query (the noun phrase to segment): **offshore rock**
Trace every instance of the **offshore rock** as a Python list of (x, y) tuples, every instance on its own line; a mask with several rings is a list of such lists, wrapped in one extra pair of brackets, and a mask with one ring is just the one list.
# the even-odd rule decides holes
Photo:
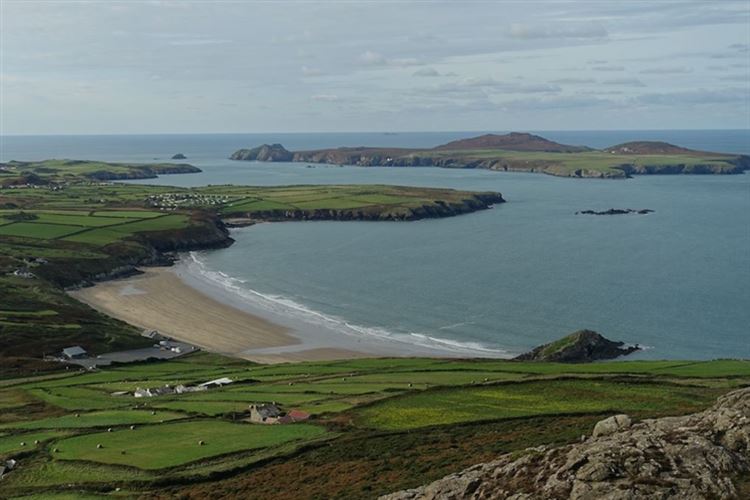
[(640, 350), (639, 346), (628, 346), (624, 342), (612, 341), (591, 330), (580, 330), (554, 342), (539, 346), (528, 352), (517, 356), (514, 360), (526, 361), (565, 362), (574, 363), (589, 362), (604, 359), (611, 359)]

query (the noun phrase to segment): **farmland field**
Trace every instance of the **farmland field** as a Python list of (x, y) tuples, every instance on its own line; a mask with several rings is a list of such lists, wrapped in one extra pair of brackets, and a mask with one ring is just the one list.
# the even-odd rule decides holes
[[(122, 430), (110, 433), (97, 433), (63, 439), (53, 445), (59, 449), (56, 458), (64, 460), (80, 460), (133, 466), (144, 469), (156, 469), (171, 467), (204, 458), (244, 450), (269, 447), (296, 440), (318, 438), (325, 434), (324, 428), (302, 424), (282, 426), (270, 426), (232, 423), (213, 420), (198, 420), (189, 422), (140, 427), (134, 431)], [(154, 446), (153, 442), (160, 442), (159, 446)]]
[[(277, 489), (282, 498), (294, 491), (309, 491), (309, 496), (361, 498), (419, 484), (476, 462), (479, 457), (489, 460), (499, 454), (541, 444), (571, 442), (590, 432), (595, 422), (608, 415), (624, 412), (635, 418), (692, 413), (708, 406), (720, 395), (735, 387), (750, 384), (750, 361), (726, 360), (706, 362), (666, 361), (628, 361), (574, 365), (490, 360), (372, 359), (286, 364), (266, 366), (198, 352), (175, 360), (107, 368), (91, 373), (72, 373), (65, 376), (27, 380), (0, 392), (0, 402), (13, 413), (1, 422), (0, 455), (26, 454), (26, 466), (0, 482), (0, 497), (22, 494), (61, 493), (73, 483), (83, 493), (100, 491), (96, 485), (116, 483), (137, 494), (166, 494), (159, 485), (164, 479), (180, 491), (210, 494), (204, 487), (243, 489), (251, 477)], [(143, 387), (196, 383), (218, 377), (231, 377), (235, 382), (219, 389), (146, 398), (111, 394)], [(308, 422), (280, 425), (247, 423), (249, 404), (274, 401), (283, 411), (298, 410), (312, 414)], [(221, 471), (227, 479), (203, 484), (213, 471)], [(350, 476), (343, 472), (352, 468), (369, 472)], [(242, 464), (255, 464), (250, 474)], [(299, 466), (298, 472), (282, 471)]]

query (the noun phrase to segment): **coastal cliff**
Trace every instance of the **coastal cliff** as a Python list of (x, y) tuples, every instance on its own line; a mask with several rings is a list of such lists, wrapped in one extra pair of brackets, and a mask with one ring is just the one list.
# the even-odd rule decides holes
[(596, 150), (583, 146), (573, 146), (557, 143), (536, 135), (523, 133), (511, 133), (503, 135), (488, 134), (473, 138), (455, 141), (429, 149), (374, 147), (348, 147), (303, 151), (289, 151), (280, 144), (266, 144), (250, 149), (240, 149), (229, 157), (234, 160), (278, 162), (294, 162), (375, 167), (430, 167), (491, 170), (496, 171), (542, 173), (555, 176), (581, 178), (624, 179), (634, 175), (719, 174), (739, 174), (750, 169), (750, 156), (696, 151), (666, 143), (645, 141), (627, 143), (600, 150)]
[(352, 208), (315, 208), (267, 209), (247, 211), (237, 210), (229, 210), (224, 213), (224, 217), (228, 219), (241, 219), (271, 221), (305, 220), (374, 221), (408, 221), (435, 218), (445, 218), (487, 209), (497, 204), (506, 202), (501, 193), (488, 192), (465, 195), (458, 201), (452, 201), (436, 200), (415, 206), (398, 206), (386, 207), (375, 205)]

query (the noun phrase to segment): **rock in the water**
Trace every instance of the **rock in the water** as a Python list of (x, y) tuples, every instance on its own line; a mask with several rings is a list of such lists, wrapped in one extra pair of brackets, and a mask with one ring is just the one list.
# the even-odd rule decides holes
[(637, 214), (641, 214), (641, 215), (653, 213), (655, 211), (651, 209), (620, 209), (610, 208), (610, 209), (603, 211), (585, 210), (577, 212), (576, 211), (576, 215), (580, 214), (587, 215), (614, 215)]
[(258, 161), (292, 161), (294, 156), (293, 153), (284, 148), (281, 144), (273, 144), (271, 145), (266, 144), (250, 149), (241, 149), (237, 151), (230, 156), (230, 159), (235, 160)]
[(389, 500), (436, 500), (440, 499), (467, 500), (511, 499), (516, 500), (547, 499), (617, 499), (640, 500), (663, 499), (729, 499), (740, 498), (732, 479), (750, 473), (750, 388), (744, 388), (721, 397), (713, 407), (703, 412), (685, 416), (645, 420), (627, 427), (624, 414), (609, 418), (596, 425), (615, 420), (617, 431), (593, 436), (584, 442), (551, 449), (542, 447), (527, 449), (523, 456), (514, 460), (510, 454), (496, 461), (477, 465), (422, 487), (380, 497)]
[(589, 362), (604, 359), (611, 359), (640, 350), (638, 346), (627, 346), (622, 342), (610, 341), (595, 331), (587, 330), (579, 330), (557, 341), (539, 346), (528, 352), (517, 356), (515, 360), (531, 361), (572, 362)]
[(183, 160), (188, 158), (184, 155), (185, 154), (180, 153), (177, 153), (170, 158), (175, 159)]

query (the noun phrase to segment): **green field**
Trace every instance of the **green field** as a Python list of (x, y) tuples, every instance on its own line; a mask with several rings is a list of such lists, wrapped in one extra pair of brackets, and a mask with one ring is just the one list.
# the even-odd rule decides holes
[(561, 414), (604, 412), (638, 414), (644, 411), (659, 413), (664, 412), (688, 413), (699, 409), (714, 400), (721, 390), (709, 391), (703, 388), (677, 387), (649, 383), (600, 381), (596, 380), (553, 380), (549, 381), (505, 384), (489, 387), (472, 387), (461, 391), (445, 390), (429, 391), (386, 400), (368, 407), (360, 413), (362, 425), (385, 429), (411, 429), (424, 426), (452, 424), (460, 422)]
[(61, 431), (44, 431), (42, 432), (31, 432), (4, 436), (0, 436), (0, 458), (15, 452), (27, 451), (40, 446), (43, 442), (66, 435), (66, 433)]
[(105, 410), (92, 412), (82, 412), (75, 414), (37, 420), (32, 420), (0, 426), (0, 428), (25, 429), (57, 429), (80, 428), (157, 423), (175, 419), (184, 418), (184, 414), (166, 411), (154, 411), (136, 410)]
[[(128, 465), (148, 470), (175, 466), (212, 456), (253, 449), (275, 446), (291, 441), (318, 438), (325, 434), (324, 428), (302, 424), (275, 426), (240, 424), (211, 420), (199, 420), (188, 422), (142, 427), (134, 431), (124, 430), (108, 433), (97, 433), (63, 439), (51, 445), (59, 449), (54, 457), (64, 460), (84, 460), (112, 464)], [(202, 446), (198, 441), (205, 441)], [(156, 441), (160, 446), (153, 446)], [(102, 449), (96, 448), (101, 443)]]

